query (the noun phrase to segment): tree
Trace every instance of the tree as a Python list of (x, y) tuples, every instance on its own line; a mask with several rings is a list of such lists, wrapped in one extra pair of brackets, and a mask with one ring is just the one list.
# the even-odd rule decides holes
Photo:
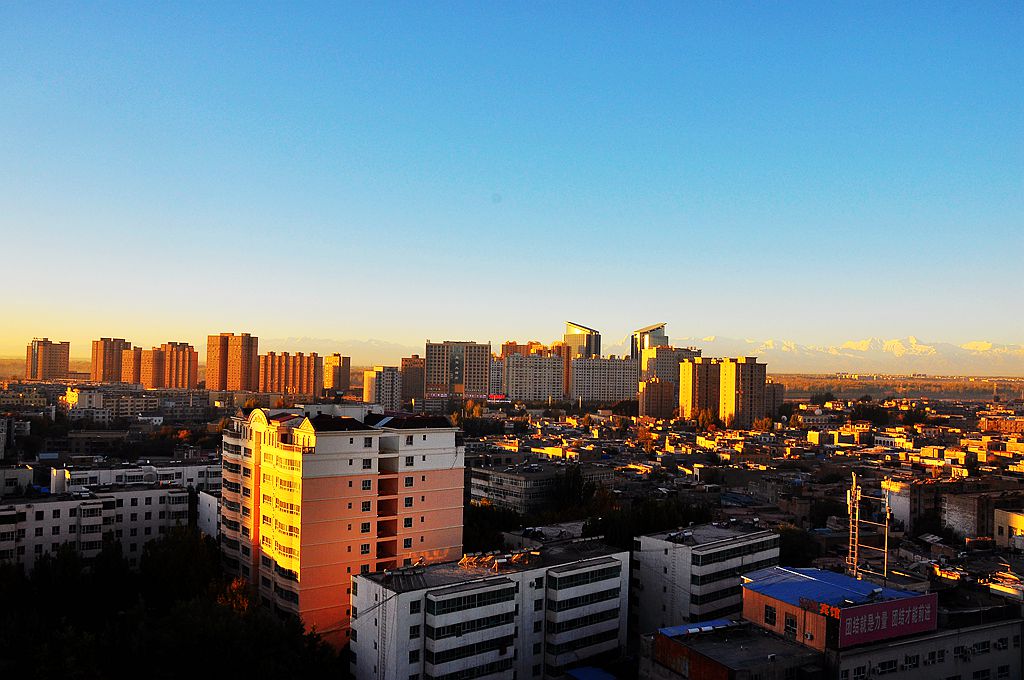
[(766, 417), (755, 420), (752, 424), (752, 429), (764, 432), (771, 431), (773, 426), (773, 422), (772, 417)]
[(810, 403), (817, 405), (823, 405), (827, 402), (834, 401), (838, 398), (830, 391), (821, 392), (812, 394), (809, 399)]

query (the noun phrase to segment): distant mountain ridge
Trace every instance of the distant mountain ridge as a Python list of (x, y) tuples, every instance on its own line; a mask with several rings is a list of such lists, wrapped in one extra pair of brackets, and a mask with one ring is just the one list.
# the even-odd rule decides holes
[(985, 341), (972, 341), (961, 345), (939, 342), (924, 342), (914, 336), (893, 339), (871, 338), (847, 341), (837, 345), (804, 345), (792, 340), (775, 340), (737, 339), (709, 336), (701, 338), (687, 337), (672, 340), (676, 346), (696, 346), (702, 348), (705, 356), (756, 356), (768, 364), (770, 373), (832, 373), (836, 372), (901, 374), (922, 373), (937, 375), (1024, 376), (1024, 344), (997, 344)]

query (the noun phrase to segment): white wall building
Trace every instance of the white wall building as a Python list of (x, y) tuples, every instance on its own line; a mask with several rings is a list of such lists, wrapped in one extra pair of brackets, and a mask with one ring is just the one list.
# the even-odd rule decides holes
[(655, 631), (660, 628), (716, 618), (742, 610), (742, 591), (739, 575), (779, 564), (779, 536), (773, 532), (748, 526), (733, 528), (727, 525), (706, 524), (692, 527), (684, 531), (664, 532), (635, 538), (634, 558), (638, 565), (634, 586), (637, 604), (636, 631), (641, 635)]
[(215, 539), (219, 538), (220, 499), (220, 490), (207, 491), (203, 490), (197, 494), (197, 528), (203, 533)]
[[(174, 462), (161, 465), (143, 465), (129, 464), (107, 467), (89, 467), (71, 466), (51, 469), (51, 490), (76, 486), (82, 486), (161, 483), (172, 484), (199, 489), (220, 489), (222, 464), (217, 460), (204, 462)], [(65, 487), (57, 486), (61, 483), (54, 476), (63, 476)]]
[(625, 647), (629, 553), (617, 551), (596, 541), (586, 539), (546, 545), (541, 551), (494, 555), (466, 556), (461, 562), (353, 576), (352, 672), (359, 679), (404, 680), (411, 678), (546, 678), (560, 676), (562, 668), (598, 658), (616, 658)]
[(376, 366), (371, 370), (365, 370), (363, 381), (363, 399), (364, 403), (381, 405), (385, 411), (396, 411), (401, 410), (402, 381), (400, 368), (391, 366)]
[(525, 355), (511, 354), (503, 360), (504, 392), (511, 400), (533, 401), (538, 402), (564, 399), (564, 362), (561, 356), (546, 356), (538, 354)]
[(155, 485), (141, 485), (130, 487), (98, 487), (92, 491), (56, 494), (39, 498), (23, 498), (0, 504), (0, 560), (21, 564), (29, 572), (39, 557), (47, 553), (54, 553), (64, 544), (70, 544), (85, 558), (94, 557), (101, 551), (105, 536), (119, 541), (131, 566), (137, 567), (143, 544), (158, 537), (175, 525), (188, 525), (188, 491), (179, 487)]
[(638, 361), (627, 357), (590, 357), (592, 358), (574, 358), (571, 363), (571, 380), (570, 395), (573, 400), (610, 402), (623, 400), (636, 399), (639, 379)]

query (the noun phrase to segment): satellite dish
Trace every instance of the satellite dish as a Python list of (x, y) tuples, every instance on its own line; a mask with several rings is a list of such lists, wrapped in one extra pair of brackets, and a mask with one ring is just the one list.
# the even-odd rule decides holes
[(823, 413), (822, 409), (818, 408), (820, 409), (816, 409), (814, 413), (817, 416), (821, 416)]

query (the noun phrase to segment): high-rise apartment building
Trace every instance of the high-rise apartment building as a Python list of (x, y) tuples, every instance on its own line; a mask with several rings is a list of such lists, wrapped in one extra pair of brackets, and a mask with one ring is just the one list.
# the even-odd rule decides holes
[(218, 335), (209, 335), (207, 341), (206, 388), (212, 391), (256, 391), (258, 387), (258, 338), (246, 333), (238, 335), (230, 333), (222, 333)]
[(69, 372), (70, 342), (53, 342), (46, 338), (35, 338), (28, 344), (26, 352), (26, 366), (25, 379), (30, 380), (51, 380), (65, 378)]
[(323, 357), (323, 386), (325, 393), (329, 396), (334, 396), (339, 393), (344, 393), (349, 389), (351, 376), (351, 358), (335, 353)]
[(156, 389), (165, 387), (164, 379), (165, 375), (165, 356), (163, 350), (159, 348), (154, 348), (141, 351), (139, 381), (146, 389)]
[(94, 382), (117, 383), (122, 381), (122, 354), (124, 350), (131, 348), (131, 344), (124, 339), (112, 338), (102, 338), (92, 342), (91, 366), (90, 379)]
[(198, 384), (198, 353), (190, 344), (182, 342), (169, 342), (161, 345), (160, 349), (164, 356), (164, 376), (163, 387), (171, 389), (195, 389)]
[(482, 343), (459, 341), (449, 341), (434, 343), (428, 341), (426, 345), (425, 360), (425, 400), (427, 409), (433, 411), (442, 411), (467, 399), (486, 400), (489, 393), (490, 383), (489, 379), (491, 356), (491, 343)]
[(679, 401), (679, 417), (692, 420), (697, 419), (701, 411), (707, 411), (713, 418), (719, 415), (721, 374), (719, 358), (697, 357), (690, 359), (686, 359), (679, 363), (679, 379), (678, 383)]
[[(148, 350), (139, 350), (137, 354), (135, 350), (126, 350), (122, 352), (122, 380), (131, 378), (133, 383), (141, 384), (147, 389), (196, 389), (198, 382), (198, 353), (190, 344), (182, 342), (169, 342)], [(138, 377), (135, 381), (134, 368), (135, 357), (138, 356)]]
[(489, 377), (489, 395), (504, 395), (506, 391), (505, 383), (504, 360), (493, 355), (490, 362)]
[(766, 381), (766, 365), (757, 363), (756, 357), (725, 358), (720, 361), (720, 396), (719, 417), (727, 426), (742, 429), (749, 429), (755, 420), (762, 418), (766, 415), (765, 385)]
[(596, 402), (608, 403), (618, 401), (636, 399), (638, 384), (638, 362), (628, 357), (594, 357), (586, 358), (578, 357), (571, 361), (571, 380), (570, 396), (573, 401)]
[(669, 381), (664, 381), (657, 377), (639, 382), (638, 398), (639, 416), (661, 419), (672, 418), (679, 405), (677, 393), (678, 389), (676, 383)]
[(363, 380), (363, 403), (381, 405), (386, 411), (400, 411), (402, 404), (401, 398), (402, 376), (399, 367), (381, 366), (376, 366), (372, 369), (364, 371)]
[(667, 346), (645, 347), (641, 352), (639, 361), (640, 381), (652, 380), (656, 378), (663, 382), (673, 384), (675, 388), (673, 409), (677, 407), (679, 398), (678, 387), (680, 376), (680, 363), (684, 360), (701, 356), (701, 350), (693, 347), (683, 348), (678, 348)]
[(301, 396), (309, 398), (321, 395), (323, 391), (323, 359), (315, 353), (307, 355), (301, 353), (291, 354), (270, 352), (259, 356), (259, 391)]
[(500, 358), (503, 359), (512, 354), (528, 355), (536, 353), (542, 353), (547, 349), (544, 344), (537, 341), (530, 341), (524, 344), (521, 344), (511, 340), (502, 344)]
[(121, 354), (121, 382), (129, 384), (142, 384), (141, 361), (143, 349), (137, 347), (131, 347), (123, 350)]
[(601, 355), (601, 336), (599, 331), (576, 323), (567, 321), (563, 341), (570, 349), (572, 359), (580, 356), (587, 358)]
[(328, 408), (345, 413), (343, 405), (321, 405), (308, 412), (255, 409), (246, 416), (237, 416), (223, 435), (223, 460), (221, 545), (228, 570), (245, 578), (259, 594), (259, 601), (300, 616), (307, 628), (314, 628), (334, 647), (347, 643), (350, 619), (356, 612), (350, 608), (351, 576), (409, 565), (458, 559), (462, 553), (464, 448), (457, 439), (457, 430), (443, 417), (364, 415), (362, 420), (328, 414)]
[(784, 384), (775, 382), (768, 380), (765, 385), (765, 405), (766, 415), (774, 418), (778, 415), (784, 401), (785, 395), (785, 388)]
[(665, 330), (667, 323), (661, 323), (648, 326), (634, 331), (631, 336), (631, 350), (630, 357), (634, 359), (640, 359), (643, 350), (651, 348), (670, 345), (669, 339)]
[(402, 400), (403, 404), (407, 403), (414, 404), (414, 410), (422, 410), (424, 398), (425, 360), (417, 354), (410, 357), (406, 357), (401, 360), (402, 386)]
[(565, 393), (564, 380), (563, 361), (561, 357), (538, 354), (509, 354), (503, 361), (504, 392), (509, 399), (539, 402), (563, 399)]

